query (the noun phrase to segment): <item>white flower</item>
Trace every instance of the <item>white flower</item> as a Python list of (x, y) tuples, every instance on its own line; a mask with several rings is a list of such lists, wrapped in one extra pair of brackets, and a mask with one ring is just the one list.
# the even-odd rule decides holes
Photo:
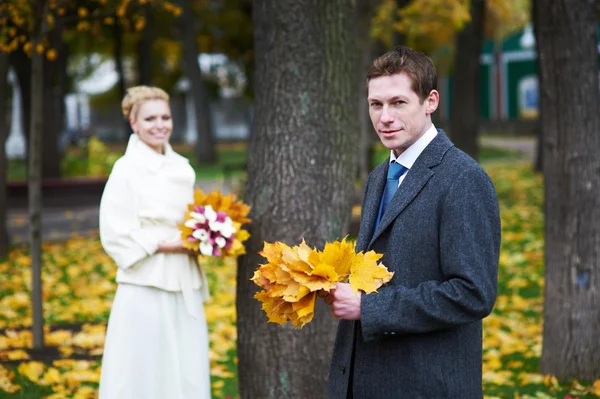
[(194, 219), (189, 219), (183, 224), (187, 227), (191, 228), (195, 228), (198, 223), (198, 220)]
[(213, 252), (213, 246), (208, 242), (201, 242), (200, 246), (199, 247), (200, 251), (203, 255), (212, 256)]
[(226, 238), (230, 238), (236, 231), (232, 224), (228, 223), (228, 224), (223, 223), (220, 230), (221, 235)]
[(206, 219), (205, 215), (195, 212), (190, 212), (190, 216), (200, 223), (205, 223)]
[(199, 229), (194, 231), (193, 230), (192, 236), (203, 242), (207, 241), (209, 237), (209, 233), (205, 230), (203, 229)]
[(211, 231), (218, 232), (220, 232), (223, 225), (222, 223), (215, 221), (210, 221), (209, 223), (209, 227)]
[(215, 221), (217, 217), (217, 213), (213, 210), (212, 206), (208, 205), (205, 207), (204, 215), (208, 221)]
[(226, 244), (226, 242), (225, 238), (221, 237), (217, 237), (215, 240), (215, 244), (220, 248), (224, 248)]

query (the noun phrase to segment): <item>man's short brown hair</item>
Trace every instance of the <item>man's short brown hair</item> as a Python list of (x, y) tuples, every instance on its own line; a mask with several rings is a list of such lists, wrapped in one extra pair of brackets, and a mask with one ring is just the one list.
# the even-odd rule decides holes
[(367, 86), (371, 79), (383, 76), (389, 76), (402, 73), (406, 74), (412, 82), (412, 89), (417, 93), (422, 103), (427, 97), (431, 91), (437, 89), (437, 76), (435, 67), (429, 57), (422, 53), (416, 51), (404, 46), (399, 46), (374, 60), (367, 73)]

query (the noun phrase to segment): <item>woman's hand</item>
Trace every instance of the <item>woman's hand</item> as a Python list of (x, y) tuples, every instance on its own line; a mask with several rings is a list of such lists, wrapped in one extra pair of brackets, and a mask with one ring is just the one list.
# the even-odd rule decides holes
[(159, 243), (158, 246), (157, 253), (172, 253), (170, 254), (178, 253), (182, 253), (191, 255), (194, 254), (194, 251), (183, 247), (183, 243), (181, 239), (177, 239), (172, 241), (167, 241)]

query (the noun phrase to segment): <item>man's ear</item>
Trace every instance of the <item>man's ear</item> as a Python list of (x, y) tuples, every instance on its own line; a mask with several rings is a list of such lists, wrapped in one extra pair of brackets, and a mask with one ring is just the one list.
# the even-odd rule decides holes
[(432, 90), (429, 94), (425, 101), (427, 104), (426, 111), (428, 115), (430, 115), (434, 113), (437, 109), (439, 104), (439, 92), (436, 91), (438, 90)]

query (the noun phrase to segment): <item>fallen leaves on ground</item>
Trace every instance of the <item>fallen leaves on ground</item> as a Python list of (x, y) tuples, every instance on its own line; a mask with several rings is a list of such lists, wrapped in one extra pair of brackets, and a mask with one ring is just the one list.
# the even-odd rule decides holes
[[(28, 397), (55, 399), (68, 398), (96, 398), (100, 372), (101, 359), (108, 317), (116, 288), (115, 278), (116, 266), (104, 252), (98, 239), (78, 237), (62, 243), (44, 244), (43, 267), (43, 288), (45, 324), (45, 345), (55, 348), (61, 359), (48, 362), (32, 361), (29, 354), (32, 344), (30, 300), (30, 259), (25, 248), (19, 248), (12, 251), (8, 260), (0, 264), (0, 363), (0, 399), (11, 393)], [(210, 261), (204, 268), (210, 283), (212, 297), (205, 305), (206, 318), (209, 325), (211, 372), (213, 379), (213, 398), (222, 397), (223, 386), (235, 385), (236, 373), (231, 369), (235, 361), (235, 344), (237, 337), (235, 326), (235, 282), (237, 266), (234, 260), (229, 259), (224, 262)]]
[[(9, 363), (0, 366), (0, 398), (22, 397), (73, 398), (94, 398), (100, 360), (77, 360), (70, 357), (102, 349), (97, 336), (104, 328), (116, 286), (113, 282), (116, 269), (102, 250), (98, 240), (93, 238), (74, 238), (65, 243), (44, 245), (44, 290), (46, 322), (53, 327), (47, 329), (46, 339), (56, 345), (67, 358), (40, 366), (37, 362), (27, 361), (27, 349), (31, 344), (29, 300), (30, 262), (25, 250), (13, 250), (8, 261), (0, 264), (0, 357), (0, 363), (11, 356), (14, 360), (25, 359), (19, 366)], [(600, 397), (600, 382), (560, 381), (553, 376), (540, 374), (538, 366), (541, 351), (543, 296), (543, 245), (542, 178), (532, 172), (529, 164), (510, 162), (487, 163), (486, 169), (494, 181), (500, 201), (503, 233), (499, 275), (499, 296), (493, 312), (484, 322), (484, 394), (487, 399), (505, 398), (516, 399), (587, 399)], [(212, 292), (211, 301), (205, 305), (211, 340), (211, 370), (213, 377), (213, 397), (236, 396), (235, 379), (237, 368), (235, 361), (236, 322), (235, 305), (235, 265), (217, 263), (205, 266)], [(64, 327), (79, 325), (77, 329)]]

